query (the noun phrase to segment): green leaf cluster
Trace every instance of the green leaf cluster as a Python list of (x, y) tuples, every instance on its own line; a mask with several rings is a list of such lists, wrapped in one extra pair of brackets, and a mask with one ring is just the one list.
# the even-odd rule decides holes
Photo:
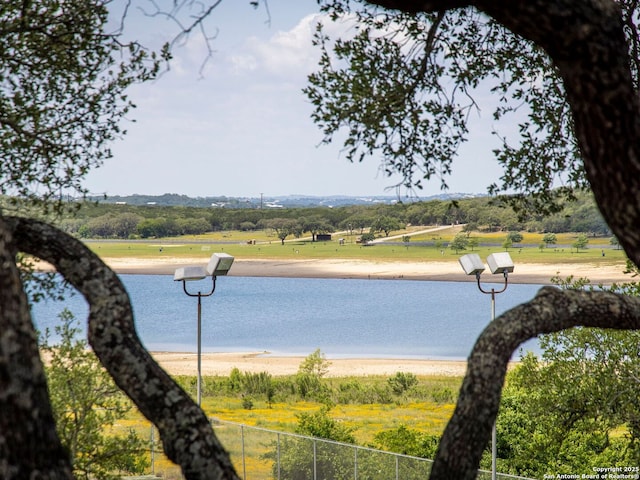
[(125, 418), (132, 408), (130, 401), (123, 395), (92, 352), (88, 350), (86, 341), (78, 339), (79, 329), (73, 316), (67, 309), (60, 314), (60, 324), (54, 328), (60, 339), (55, 344), (51, 342), (51, 333), (46, 331), (41, 341), (41, 350), (47, 360), (46, 373), (51, 402), (59, 436), (64, 447), (68, 450), (76, 478), (105, 480), (118, 479), (124, 474), (141, 474), (149, 467), (145, 454), (149, 446), (132, 430), (116, 431), (116, 424)]
[(378, 432), (375, 437), (374, 442), (374, 447), (401, 454), (430, 459), (434, 458), (439, 442), (439, 437), (415, 430), (409, 428), (405, 425), (401, 425), (395, 429)]
[(411, 388), (418, 384), (418, 380), (416, 376), (409, 372), (397, 372), (394, 376), (388, 379), (388, 383), (393, 391), (396, 395), (400, 395), (407, 391)]
[(303, 435), (346, 443), (355, 443), (355, 438), (352, 433), (354, 429), (329, 416), (330, 407), (323, 406), (320, 410), (312, 413), (303, 413), (298, 416), (298, 424), (296, 428), (296, 433)]
[(123, 43), (119, 31), (109, 32), (107, 24), (109, 19), (108, 2), (97, 0), (74, 2), (55, 0), (40, 0), (36, 2), (4, 1), (0, 6), (0, 161), (0, 194), (10, 194), (15, 201), (24, 200), (45, 209), (61, 210), (65, 194), (85, 192), (81, 182), (89, 171), (111, 157), (110, 143), (125, 134), (120, 124), (134, 105), (124, 92), (132, 85), (155, 78), (159, 65), (159, 57), (135, 43)]
[(324, 376), (328, 373), (328, 369), (331, 364), (326, 358), (326, 355), (319, 349), (317, 349), (310, 354), (303, 360), (299, 366), (299, 373), (306, 374), (320, 378)]
[[(640, 403), (637, 393), (640, 383), (640, 332), (581, 328), (575, 328), (541, 337), (540, 343), (543, 353), (540, 359), (530, 353), (524, 357), (520, 365), (509, 374), (497, 420), (499, 471), (538, 478), (546, 474), (591, 474), (596, 467), (626, 467), (640, 464)], [(593, 288), (587, 279), (570, 278), (554, 280), (563, 288)], [(640, 286), (636, 281), (612, 286), (612, 290), (626, 295), (638, 295)]]
[(457, 253), (461, 251), (466, 249), (469, 243), (469, 238), (465, 233), (461, 232), (454, 237), (454, 239), (450, 242), (449, 247)]

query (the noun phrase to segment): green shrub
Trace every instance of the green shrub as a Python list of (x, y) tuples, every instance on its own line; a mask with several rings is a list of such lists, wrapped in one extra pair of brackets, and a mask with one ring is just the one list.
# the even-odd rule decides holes
[(319, 378), (324, 377), (328, 372), (328, 368), (331, 364), (326, 358), (325, 354), (318, 348), (314, 352), (307, 356), (299, 366), (298, 372)]
[(397, 429), (382, 431), (375, 435), (374, 440), (376, 448), (397, 453), (424, 458), (434, 458), (440, 439), (436, 436), (420, 432), (416, 430), (407, 428), (405, 425), (400, 425)]
[(388, 383), (392, 390), (396, 395), (401, 395), (412, 387), (418, 384), (418, 380), (416, 376), (412, 373), (397, 372), (394, 377), (388, 378)]
[(354, 378), (348, 381), (340, 383), (337, 389), (332, 392), (335, 403), (340, 404), (371, 404), (378, 403), (387, 404), (393, 402), (393, 396), (387, 384), (373, 383), (362, 383)]
[(78, 323), (72, 313), (66, 309), (59, 315), (60, 323), (54, 330), (61, 337), (57, 344), (50, 344), (50, 333), (47, 329), (41, 340), (41, 348), (49, 357), (46, 373), (52, 407), (60, 440), (71, 456), (75, 478), (109, 480), (121, 477), (114, 472), (137, 474), (143, 473), (149, 466), (144, 453), (148, 445), (131, 429), (119, 429), (115, 434), (110, 430), (117, 426), (130, 412), (132, 404), (117, 387), (92, 351), (88, 347), (86, 340), (81, 339)]
[(250, 397), (243, 397), (242, 402), (243, 409), (250, 410), (252, 409), (254, 405), (253, 402)]
[(272, 376), (267, 372), (254, 373), (246, 372), (241, 376), (241, 391), (245, 394), (255, 394), (257, 395), (262, 394), (268, 396), (273, 392)]
[(457, 399), (457, 394), (448, 387), (444, 387), (432, 390), (430, 394), (433, 401), (442, 404), (446, 404), (455, 403)]

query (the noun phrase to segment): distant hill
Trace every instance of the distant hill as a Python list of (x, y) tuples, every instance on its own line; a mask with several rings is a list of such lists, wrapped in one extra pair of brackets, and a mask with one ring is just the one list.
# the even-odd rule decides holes
[(281, 208), (314, 207), (321, 206), (332, 207), (354, 205), (390, 204), (401, 202), (410, 203), (419, 201), (448, 200), (482, 197), (486, 194), (452, 193), (446, 193), (424, 197), (408, 197), (400, 199), (396, 196), (319, 196), (297, 195), (250, 197), (228, 197), (224, 196), (210, 197), (191, 197), (184, 195), (167, 193), (162, 195), (150, 195), (136, 194), (125, 196), (90, 196), (88, 200), (109, 204), (147, 205), (170, 206), (207, 207), (230, 208)]

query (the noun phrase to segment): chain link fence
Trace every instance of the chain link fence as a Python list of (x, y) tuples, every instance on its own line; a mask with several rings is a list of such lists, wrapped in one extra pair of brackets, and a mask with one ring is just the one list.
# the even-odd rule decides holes
[[(216, 434), (230, 454), (235, 467), (242, 480), (423, 480), (428, 478), (433, 460), (386, 452), (359, 446), (254, 427), (215, 419), (211, 419)], [(497, 480), (532, 480), (525, 477), (503, 474), (497, 474)], [(480, 470), (477, 477), (478, 480), (491, 480), (491, 472)], [(152, 464), (154, 456), (152, 452)]]

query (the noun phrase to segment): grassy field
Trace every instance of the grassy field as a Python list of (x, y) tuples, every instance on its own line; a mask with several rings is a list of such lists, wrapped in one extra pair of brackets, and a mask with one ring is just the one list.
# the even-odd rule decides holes
[[(418, 376), (418, 385), (411, 390), (384, 403), (337, 403), (330, 409), (330, 417), (352, 428), (358, 445), (367, 446), (372, 444), (377, 433), (403, 426), (437, 436), (441, 435), (453, 411), (455, 398), (462, 382), (462, 377), (428, 376)], [(203, 408), (208, 415), (219, 420), (284, 432), (294, 433), (298, 422), (298, 414), (318, 412), (325, 404), (318, 401), (302, 400), (293, 395), (279, 398), (271, 404), (258, 396), (254, 396), (251, 408), (247, 409), (242, 395), (218, 394), (212, 393), (213, 387), (226, 380), (222, 377), (204, 377), (205, 390), (203, 399)], [(386, 384), (389, 377), (377, 376), (322, 379), (333, 393), (343, 390), (345, 385), (358, 385), (360, 389), (382, 389)], [(135, 429), (142, 438), (150, 438), (151, 424), (135, 411), (124, 421), (120, 423), (119, 427)], [(163, 478), (180, 478), (178, 468), (159, 452), (154, 458), (155, 474), (162, 474)], [(247, 473), (258, 474), (258, 478), (266, 478), (265, 463), (250, 458), (246, 466)], [(177, 380), (194, 396), (195, 377), (177, 377)], [(242, 450), (234, 444), (240, 441), (236, 435), (224, 440), (226, 448), (232, 452)], [(439, 402), (433, 399), (434, 393), (447, 392)], [(211, 390), (206, 390), (208, 384)]]
[[(283, 244), (270, 231), (254, 232), (217, 232), (204, 235), (144, 241), (87, 241), (88, 246), (102, 258), (138, 258), (143, 259), (201, 257), (206, 260), (214, 251), (226, 252), (238, 258), (253, 259), (289, 259), (302, 258), (325, 259), (358, 259), (374, 261), (456, 261), (462, 253), (471, 253), (470, 249), (460, 252), (434, 245), (417, 245), (418, 242), (449, 242), (460, 230), (458, 226), (430, 234), (413, 236), (409, 242), (390, 245), (383, 243), (367, 246), (356, 243), (357, 235), (333, 234), (333, 241), (313, 242), (308, 239), (290, 239)], [(560, 263), (591, 263), (599, 265), (624, 265), (626, 257), (622, 250), (611, 248), (609, 238), (599, 237), (589, 238), (589, 248), (577, 252), (570, 246), (575, 240), (576, 234), (559, 234), (557, 247), (539, 248), (543, 234), (525, 233), (521, 248), (516, 246), (509, 249), (516, 262), (549, 264)], [(504, 250), (501, 245), (506, 235), (502, 233), (471, 234), (479, 240), (479, 246), (472, 250), (483, 256), (493, 252)], [(393, 232), (393, 236), (407, 234), (429, 227), (413, 227), (408, 231)], [(256, 244), (247, 244), (251, 240), (255, 240)], [(339, 241), (340, 237), (344, 239), (343, 245)]]

